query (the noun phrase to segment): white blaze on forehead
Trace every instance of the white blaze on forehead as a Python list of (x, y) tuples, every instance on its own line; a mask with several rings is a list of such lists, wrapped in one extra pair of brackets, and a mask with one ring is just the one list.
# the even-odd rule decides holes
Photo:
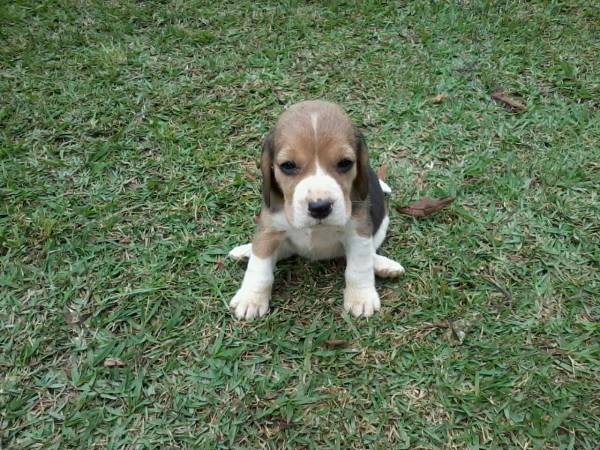
[(317, 131), (317, 125), (319, 114), (315, 112), (313, 113), (311, 113), (310, 116), (311, 123), (315, 137), (316, 139)]
[(318, 161), (317, 160), (315, 171), (315, 176), (329, 176), (329, 178), (331, 178), (322, 168)]

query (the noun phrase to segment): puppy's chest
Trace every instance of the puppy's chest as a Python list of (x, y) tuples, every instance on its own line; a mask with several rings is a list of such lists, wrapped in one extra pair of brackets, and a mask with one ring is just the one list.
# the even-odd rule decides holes
[(287, 237), (289, 242), (297, 254), (306, 258), (313, 259), (327, 259), (339, 257), (344, 255), (344, 249), (342, 244), (342, 240), (344, 235), (344, 229), (339, 227), (327, 227), (323, 226), (304, 229), (295, 229), (287, 231)]

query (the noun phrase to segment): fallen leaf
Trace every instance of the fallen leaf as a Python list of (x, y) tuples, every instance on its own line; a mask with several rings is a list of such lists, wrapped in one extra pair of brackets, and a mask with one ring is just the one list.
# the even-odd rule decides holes
[(425, 197), (411, 205), (398, 208), (398, 211), (403, 214), (409, 215), (415, 217), (427, 217), (449, 205), (454, 201), (454, 197), (447, 197), (439, 199), (433, 199)]
[(383, 181), (385, 181), (387, 177), (387, 172), (388, 166), (386, 161), (379, 169), (378, 174), (378, 178)]
[(293, 426), (293, 423), (289, 422), (289, 421), (282, 417), (274, 417), (272, 416), (265, 419), (280, 430), (284, 430), (289, 428)]
[(69, 307), (65, 307), (64, 314), (65, 321), (70, 325), (78, 326), (84, 323), (92, 314), (90, 313), (83, 313), (75, 309)]
[(422, 338), (427, 336), (431, 333), (436, 330), (449, 328), (451, 326), (446, 322), (437, 322), (433, 323), (429, 323), (425, 324), (416, 330), (416, 338)]
[(516, 99), (509, 96), (504, 89), (500, 88), (492, 92), (491, 97), (495, 100), (503, 104), (510, 110), (514, 112), (518, 112), (522, 111), (526, 109), (526, 105), (520, 101)]
[(448, 94), (446, 93), (440, 93), (431, 99), (431, 102), (435, 104), (439, 104), (446, 100), (448, 98)]
[(477, 177), (468, 177), (463, 180), (463, 184), (469, 186), (474, 185), (480, 182), (480, 179)]
[(560, 356), (567, 355), (568, 357), (569, 353), (568, 352), (560, 348), (557, 348), (545, 346), (545, 347), (540, 348), (545, 351), (549, 354), (554, 355), (562, 355)]
[(462, 344), (466, 336), (467, 331), (470, 326), (469, 322), (465, 320), (458, 320), (450, 323), (450, 327), (452, 334), (459, 344)]
[(106, 358), (104, 362), (104, 367), (112, 368), (117, 367), (125, 367), (125, 364), (121, 359), (117, 358)]
[(504, 287), (495, 280), (490, 277), (488, 277), (484, 276), (483, 278), (493, 287), (500, 293), (503, 295), (506, 300), (506, 301), (511, 302), (512, 300), (512, 294)]
[(70, 309), (65, 309), (64, 316), (67, 323), (67, 324), (72, 325), (78, 325), (80, 322), (80, 318), (78, 312)]
[(329, 349), (341, 349), (346, 348), (350, 346), (350, 342), (342, 340), (328, 340), (324, 342), (323, 341), (323, 346)]
[(222, 257), (219, 257), (215, 265), (215, 271), (219, 272), (223, 271), (224, 267), (224, 261)]

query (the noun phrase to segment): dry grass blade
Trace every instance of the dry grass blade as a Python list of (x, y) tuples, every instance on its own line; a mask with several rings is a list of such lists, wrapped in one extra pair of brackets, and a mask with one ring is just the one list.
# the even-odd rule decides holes
[(433, 323), (428, 323), (424, 324), (420, 327), (415, 330), (415, 338), (420, 339), (426, 337), (434, 331), (444, 329), (448, 329), (450, 326), (448, 322), (435, 322)]
[(509, 96), (504, 89), (500, 88), (492, 92), (491, 97), (495, 100), (503, 104), (510, 110), (514, 112), (518, 112), (523, 111), (527, 108), (525, 104), (518, 100)]

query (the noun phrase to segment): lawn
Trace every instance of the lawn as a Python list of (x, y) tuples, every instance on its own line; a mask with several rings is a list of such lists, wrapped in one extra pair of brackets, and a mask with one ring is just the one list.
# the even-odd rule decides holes
[[(589, 1), (521, 2), (336, 2), (74, 1), (2, 1), (0, 21), (0, 448), (399, 449), (598, 449), (600, 439), (600, 10)], [(335, 262), (283, 261), (277, 268), (271, 313), (261, 321), (235, 322), (226, 306), (241, 282), (244, 267), (225, 258), (230, 248), (250, 241), (260, 203), (259, 153), (262, 139), (287, 104), (318, 97), (339, 102), (365, 133), (375, 168), (387, 163), (387, 181), (392, 187), (390, 232), (381, 252), (401, 262), (408, 272), (398, 281), (377, 281), (383, 311), (367, 321), (342, 314), (343, 267)], [(455, 203), (428, 219), (399, 215), (398, 208), (424, 197), (456, 196)], [(489, 96), (498, 87), (527, 106), (515, 112)]]

